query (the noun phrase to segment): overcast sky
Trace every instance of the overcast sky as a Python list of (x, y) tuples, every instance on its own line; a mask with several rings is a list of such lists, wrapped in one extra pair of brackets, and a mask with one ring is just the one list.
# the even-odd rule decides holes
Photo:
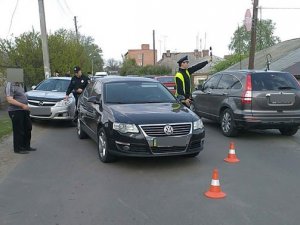
[[(103, 51), (104, 60), (111, 58), (121, 61), (121, 55), (126, 53), (128, 49), (140, 49), (141, 44), (149, 44), (153, 47), (152, 33), (155, 29), (156, 37), (156, 48), (158, 52), (158, 60), (165, 50), (189, 52), (198, 49), (212, 46), (214, 55), (222, 57), (229, 53), (228, 46), (232, 36), (238, 25), (242, 26), (246, 10), (250, 8), (252, 14), (252, 0), (246, 0), (160, 0), (48, 0), (44, 0), (47, 31), (52, 32), (62, 28), (75, 30), (73, 16), (77, 16), (79, 32), (87, 36), (92, 36)], [(24, 32), (31, 31), (33, 26), (35, 30), (40, 31), (38, 0), (0, 0), (0, 38), (8, 38), (17, 36)], [(259, 6), (276, 9), (262, 9), (261, 19), (272, 19), (276, 24), (275, 35), (280, 37), (282, 41), (300, 37), (300, 30), (298, 26), (300, 19), (300, 0), (292, 0), (279, 1), (271, 0), (259, 0)], [(298, 8), (296, 9), (278, 9), (279, 8)]]

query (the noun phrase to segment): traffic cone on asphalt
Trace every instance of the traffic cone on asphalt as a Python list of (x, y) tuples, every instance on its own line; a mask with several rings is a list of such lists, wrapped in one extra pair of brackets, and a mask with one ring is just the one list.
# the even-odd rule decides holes
[(222, 192), (221, 189), (219, 179), (218, 171), (219, 170), (215, 169), (213, 171), (211, 184), (209, 190), (203, 194), (206, 196), (206, 197), (215, 199), (224, 198), (226, 195), (226, 193)]
[(229, 152), (227, 156), (228, 157), (223, 160), (229, 163), (236, 163), (240, 161), (237, 157), (235, 153), (235, 151), (234, 142), (230, 142)]

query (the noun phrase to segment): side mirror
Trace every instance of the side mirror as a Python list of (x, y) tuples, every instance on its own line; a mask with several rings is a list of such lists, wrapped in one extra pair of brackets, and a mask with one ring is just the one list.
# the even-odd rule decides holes
[(179, 102), (181, 102), (185, 100), (185, 97), (183, 95), (179, 95), (176, 97)]
[(195, 89), (196, 90), (202, 90), (203, 89), (203, 85), (202, 84), (198, 84)]
[(87, 103), (88, 102), (95, 104), (101, 104), (101, 95), (96, 95), (98, 96), (92, 96), (87, 99)]
[(38, 86), (34, 85), (30, 88), (33, 90)]

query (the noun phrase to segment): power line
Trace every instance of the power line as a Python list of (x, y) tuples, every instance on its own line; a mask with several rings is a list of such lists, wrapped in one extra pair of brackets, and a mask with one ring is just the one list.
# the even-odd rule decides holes
[(63, 0), (64, 3), (66, 7), (70, 13), (70, 15), (74, 15), (74, 14), (70, 9), (66, 0)]
[(16, 10), (18, 6), (19, 0), (17, 0), (14, 10), (11, 17), (10, 24), (7, 36), (9, 35), (11, 29), (12, 23)]
[(300, 9), (300, 8), (294, 7), (263, 7), (259, 6), (256, 8), (263, 9), (280, 9), (291, 10), (295, 10), (293, 9), (297, 10)]

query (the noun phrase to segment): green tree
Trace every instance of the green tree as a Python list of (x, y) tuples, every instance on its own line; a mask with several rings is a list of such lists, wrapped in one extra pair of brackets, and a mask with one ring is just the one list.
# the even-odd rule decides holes
[[(97, 70), (102, 71), (103, 67), (102, 50), (94, 43), (94, 39), (88, 36), (80, 35), (78, 42), (75, 32), (63, 29), (61, 29), (49, 35), (48, 39), (49, 55), (51, 71), (53, 72), (57, 70), (63, 74), (74, 67), (75, 65), (79, 65), (82, 69), (84, 73), (86, 73), (91, 70), (93, 65)], [(39, 82), (44, 79), (44, 72), (41, 37), (39, 33), (34, 30), (21, 34), (20, 36), (13, 39), (0, 39), (0, 72), (9, 67), (19, 67), (24, 69), (24, 75), (27, 86), (30, 86)]]
[[(271, 22), (273, 21), (269, 19), (267, 20), (262, 20), (257, 22), (256, 39), (256, 52), (274, 45), (280, 42), (280, 38), (278, 36), (274, 36), (274, 32), (276, 23)], [(250, 45), (251, 37), (251, 32), (246, 31), (245, 27), (243, 26), (239, 28), (238, 28), (234, 33), (228, 48), (236, 54), (247, 55), (249, 54)]]
[(165, 66), (154, 65), (138, 66), (136, 63), (135, 59), (125, 59), (120, 70), (120, 74), (123, 75), (137, 75), (141, 76), (148, 75), (166, 75), (171, 73), (172, 71), (171, 69)]
[(212, 69), (210, 73), (212, 74), (217, 72), (222, 71), (235, 64), (241, 60), (245, 59), (248, 56), (246, 55), (234, 54), (230, 56), (216, 64)]

